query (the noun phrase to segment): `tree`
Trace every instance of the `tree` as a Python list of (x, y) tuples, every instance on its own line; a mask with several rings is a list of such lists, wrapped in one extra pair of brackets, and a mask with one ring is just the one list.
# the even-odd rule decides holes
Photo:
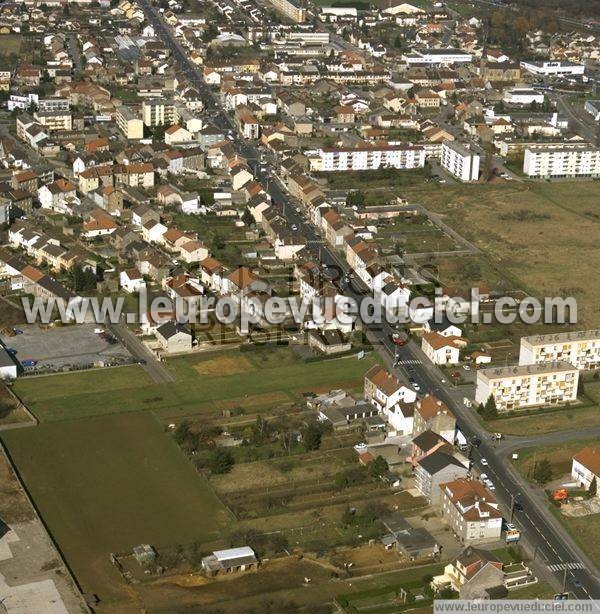
[(76, 291), (90, 291), (96, 289), (96, 274), (89, 268), (83, 268), (81, 264), (77, 263), (70, 269), (70, 279), (72, 287)]
[(363, 192), (359, 190), (349, 192), (346, 198), (346, 202), (347, 206), (352, 207), (356, 206), (359, 207), (363, 205), (365, 201), (365, 196)]
[(379, 477), (388, 471), (389, 467), (387, 461), (383, 457), (379, 455), (372, 462), (369, 467), (369, 472), (371, 476), (375, 477)]
[(321, 431), (319, 427), (316, 423), (312, 422), (304, 429), (302, 433), (303, 441), (305, 447), (307, 451), (311, 451), (319, 449), (321, 442)]
[(484, 417), (489, 419), (490, 418), (498, 417), (498, 413), (494, 397), (490, 395), (487, 400), (484, 407)]
[(495, 104), (494, 108), (494, 112), (497, 114), (503, 114), (505, 111), (505, 105), (504, 103), (501, 99), (499, 102)]
[(287, 550), (289, 546), (288, 538), (282, 533), (277, 533), (271, 536), (270, 543), (272, 550), (276, 553), (282, 552)]
[(230, 472), (235, 462), (235, 459), (230, 451), (222, 448), (216, 448), (209, 457), (207, 465), (211, 472), (215, 474), (224, 474)]
[(534, 480), (540, 484), (544, 484), (550, 481), (552, 478), (553, 473), (551, 464), (545, 457), (538, 462), (536, 464), (533, 471), (533, 476)]
[(596, 496), (597, 492), (597, 480), (595, 476), (592, 480), (588, 489), (587, 494), (589, 498), (593, 498)]
[(255, 220), (252, 214), (248, 208), (245, 208), (241, 219), (243, 223), (247, 226), (251, 226), (255, 224)]
[(174, 439), (178, 445), (182, 445), (188, 437), (190, 433), (190, 421), (184, 420), (177, 426), (173, 433)]
[(347, 505), (343, 511), (341, 521), (344, 526), (348, 526), (352, 525), (355, 521), (355, 512)]

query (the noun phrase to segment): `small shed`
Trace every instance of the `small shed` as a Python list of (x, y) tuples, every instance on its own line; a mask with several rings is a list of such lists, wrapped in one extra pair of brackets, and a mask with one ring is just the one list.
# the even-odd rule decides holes
[(143, 566), (147, 566), (152, 564), (155, 562), (157, 554), (155, 550), (151, 545), (147, 544), (141, 544), (133, 547), (133, 555), (139, 565)]

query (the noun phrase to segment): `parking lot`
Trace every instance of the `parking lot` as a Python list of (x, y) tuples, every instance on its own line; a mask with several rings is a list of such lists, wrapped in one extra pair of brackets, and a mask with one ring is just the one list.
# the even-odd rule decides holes
[(133, 360), (126, 348), (110, 335), (102, 336), (94, 332), (98, 326), (93, 324), (76, 325), (44, 329), (37, 325), (24, 325), (14, 330), (23, 331), (13, 336), (2, 336), (2, 342), (18, 363), (24, 367), (25, 372), (39, 373), (116, 365), (129, 362)]

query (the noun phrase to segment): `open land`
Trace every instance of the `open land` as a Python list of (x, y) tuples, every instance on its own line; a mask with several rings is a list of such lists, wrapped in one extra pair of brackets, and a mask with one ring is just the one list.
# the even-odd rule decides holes
[[(290, 401), (299, 400), (305, 392), (319, 392), (333, 388), (355, 389), (361, 387), (364, 374), (378, 359), (370, 354), (360, 361), (353, 356), (322, 361), (304, 362), (284, 347), (242, 354), (253, 366), (242, 373), (221, 370), (221, 376), (205, 375), (199, 371), (220, 369), (219, 365), (222, 360), (232, 365), (227, 352), (239, 357), (239, 350), (223, 350), (214, 354), (202, 354), (170, 359), (165, 363), (177, 378), (175, 384), (153, 384), (139, 366), (122, 367), (108, 371), (82, 372), (59, 375), (49, 378), (31, 378), (17, 380), (14, 390), (41, 422), (135, 410), (152, 410), (163, 419), (181, 417), (245, 405), (249, 401), (252, 406), (271, 405), (285, 398)], [(74, 391), (68, 397), (64, 397), (64, 390)], [(112, 395), (102, 394), (114, 390)]]
[(109, 558), (111, 553), (125, 552), (142, 543), (152, 543), (155, 547), (211, 539), (230, 517), (205, 480), (198, 474), (150, 413), (129, 413), (125, 414), (45, 424), (35, 428), (3, 433), (3, 439), (44, 520), (75, 573), (85, 592), (97, 593), (103, 601), (119, 603), (127, 592)]

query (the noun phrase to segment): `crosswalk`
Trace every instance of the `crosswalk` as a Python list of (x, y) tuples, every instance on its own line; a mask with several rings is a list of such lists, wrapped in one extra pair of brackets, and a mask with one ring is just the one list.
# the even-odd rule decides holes
[(409, 365), (419, 365), (423, 364), (421, 360), (415, 359), (406, 359), (404, 360), (400, 360), (395, 362), (396, 365), (402, 365), (400, 366)]
[(555, 572), (570, 570), (585, 569), (585, 567), (582, 563), (578, 562), (569, 562), (565, 563), (561, 563), (548, 565), (548, 570)]

